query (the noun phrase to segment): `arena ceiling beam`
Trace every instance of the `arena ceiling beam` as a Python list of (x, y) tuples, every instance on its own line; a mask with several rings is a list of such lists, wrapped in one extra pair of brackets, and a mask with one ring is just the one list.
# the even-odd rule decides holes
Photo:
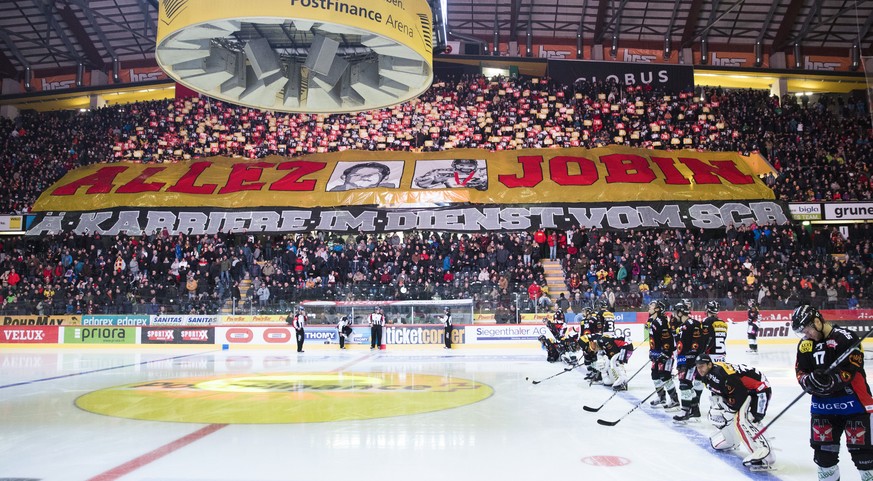
[(703, 5), (703, 0), (693, 0), (683, 28), (683, 33), (680, 42), (680, 48), (685, 48), (689, 47), (694, 38), (695, 30)]
[[(846, 6), (844, 2), (843, 7), (838, 11), (825, 19), (821, 19), (821, 5), (819, 5), (818, 15), (819, 19), (817, 23), (805, 25), (805, 30), (798, 37), (802, 36), (801, 40), (807, 39), (810, 33), (815, 31), (820, 28), (825, 26), (829, 27), (828, 32), (824, 36), (826, 40), (831, 37), (833, 29), (836, 24), (836, 20), (843, 17), (856, 9), (856, 5)], [(862, 39), (866, 36), (866, 32), (862, 32), (864, 33), (858, 38)], [(807, 21), (808, 22), (813, 17), (809, 17)]]
[(519, 15), (521, 0), (511, 0), (510, 22), (509, 41), (517, 40)]
[(799, 33), (792, 39), (788, 41), (783, 45), (777, 45), (777, 51), (792, 44), (803, 42), (810, 31), (816, 16), (820, 17), (823, 0), (816, 0), (812, 6), (804, 21), (803, 25)]
[(622, 0), (620, 5), (615, 10), (605, 26), (604, 31), (608, 30), (614, 23), (613, 34), (617, 37), (620, 33), (620, 27), (623, 13), (626, 6), (629, 0)]
[(788, 40), (797, 18), (804, 4), (804, 0), (791, 0), (791, 1), (785, 13), (783, 14), (781, 22), (771, 45), (771, 53), (779, 52), (784, 46), (788, 44)]
[(81, 9), (94, 30), (98, 38), (112, 59), (117, 58), (116, 52), (106, 36), (103, 30), (97, 22), (93, 10), (85, 3), (80, 0), (73, 0), (76, 5)]
[(84, 62), (84, 60), (73, 44), (63, 30), (57, 20), (53, 12), (53, 5), (45, 3), (41, 0), (32, 0), (32, 2), (36, 8), (40, 11), (53, 32), (58, 36), (66, 48), (70, 56), (78, 62)]
[(96, 68), (102, 68), (104, 63), (100, 53), (71, 8), (69, 4), (65, 4), (59, 11), (60, 17), (68, 27), (79, 44), (82, 48), (84, 54), (88, 64)]
[(602, 0), (598, 3), (598, 7), (595, 24), (593, 44), (601, 44), (606, 32), (605, 24), (609, 6), (611, 2), (610, 0)]
[[(30, 67), (30, 63), (17, 47), (8, 32), (4, 29), (0, 29), (0, 38), (7, 46), (12, 54), (25, 69)], [(9, 61), (8, 57), (4, 56), (8, 62)]]
[[(138, 38), (143, 41), (145, 45), (154, 45), (155, 40), (154, 38), (136, 31), (127, 24), (119, 21), (112, 17), (104, 14), (97, 10), (90, 8), (85, 0), (69, 0), (79, 6), (85, 12), (87, 17), (89, 10), (93, 17), (99, 18), (119, 28), (128, 32), (133, 36)], [(91, 22), (97, 32), (102, 32), (102, 30), (96, 22)], [(105, 43), (104, 47), (108, 47)]]
[(866, 20), (864, 26), (860, 29), (858, 39), (857, 39), (859, 46), (862, 50), (866, 56), (873, 55), (873, 40), (865, 51), (863, 48), (863, 39), (865, 39), (873, 26), (873, 11), (871, 11)]
[(756, 41), (757, 44), (763, 45), (764, 38), (766, 34), (769, 30), (779, 4), (778, 2), (773, 2), (771, 5), (767, 15), (759, 31)]
[(582, 53), (584, 40), (585, 26), (585, 21), (587, 14), (588, 0), (583, 0), (582, 10), (577, 28), (576, 42), (577, 48), (577, 53), (580, 58), (582, 57)]
[(0, 78), (16, 78), (18, 75), (18, 71), (14, 65), (11, 61), (1, 49), (0, 51)]
[[(156, 34), (157, 30), (156, 26), (155, 19), (151, 14), (149, 7), (150, 3), (146, 0), (139, 0), (140, 9), (143, 16), (143, 27), (144, 33), (147, 37), (150, 31)], [(157, 5), (155, 5), (155, 10), (157, 13)]]
[(720, 17), (718, 17), (718, 11), (720, 4), (720, 0), (712, 0), (711, 9), (709, 13), (709, 17), (707, 22), (707, 26), (704, 28), (698, 36), (704, 41), (708, 41), (709, 30), (713, 27)]
[(665, 39), (669, 38), (672, 44), (672, 37), (675, 26), (676, 21), (682, 0), (675, 0), (674, 5), (668, 27), (665, 33)]

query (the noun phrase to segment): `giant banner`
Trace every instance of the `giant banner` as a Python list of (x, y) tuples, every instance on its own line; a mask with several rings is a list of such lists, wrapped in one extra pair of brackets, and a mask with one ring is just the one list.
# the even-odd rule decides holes
[(715, 153), (691, 151), (656, 151), (615, 146), (595, 149), (535, 149), (495, 152), (467, 149), (426, 153), (349, 151), (290, 159), (276, 156), (254, 161), (219, 157), (169, 164), (150, 165), (125, 162), (87, 166), (71, 171), (42, 194), (33, 208), (40, 213), (27, 231), (30, 236), (62, 232), (139, 234), (165, 228), (171, 232), (285, 232), (313, 230), (401, 230), (422, 228), (452, 230), (519, 230), (534, 227), (555, 228), (578, 224), (619, 228), (654, 227), (721, 228), (730, 223), (786, 222), (784, 210), (744, 158), (735, 153)]
[(595, 81), (613, 80), (621, 85), (632, 86), (649, 85), (655, 89), (670, 92), (676, 92), (693, 89), (694, 83), (694, 70), (692, 66), (663, 64), (634, 63), (640, 59), (634, 57), (629, 57), (632, 62), (561, 60), (549, 59), (548, 64), (548, 75), (558, 83), (573, 84), (578, 81), (597, 82)]

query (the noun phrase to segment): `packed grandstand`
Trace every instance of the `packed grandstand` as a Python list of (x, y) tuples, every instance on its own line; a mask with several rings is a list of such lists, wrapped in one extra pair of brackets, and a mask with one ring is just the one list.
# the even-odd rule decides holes
[[(601, 303), (615, 310), (637, 310), (657, 299), (716, 299), (726, 310), (741, 309), (752, 299), (767, 309), (789, 309), (803, 301), (828, 309), (869, 308), (873, 265), (871, 224), (812, 227), (797, 223), (729, 225), (722, 229), (598, 229), (577, 225), (564, 229), (468, 233), (432, 231), (368, 232), (251, 233), (196, 235), (155, 231), (142, 236), (59, 233), (54, 235), (0, 238), (0, 274), (3, 314), (216, 314), (229, 308), (252, 313), (283, 313), (302, 300), (398, 300), (473, 299), (474, 312), (496, 313), (497, 322), (515, 321), (518, 313), (538, 312), (556, 305), (575, 311)], [(270, 155), (295, 156), (346, 150), (438, 151), (452, 147), (499, 151), (532, 148), (625, 146), (666, 150), (679, 148), (761, 154), (776, 171), (761, 178), (780, 202), (871, 200), (870, 114), (864, 97), (822, 95), (812, 100), (789, 95), (777, 99), (765, 91), (707, 88), (672, 93), (605, 82), (564, 85), (553, 82), (475, 76), (437, 80), (421, 98), (380, 111), (320, 116), (263, 112), (201, 97), (137, 103), (82, 112), (25, 113), (14, 120), (0, 119), (0, 213), (27, 214), (42, 192), (72, 169), (89, 164), (122, 161), (156, 164), (218, 155), (256, 159)], [(567, 296), (548, 293), (544, 264), (560, 263)]]

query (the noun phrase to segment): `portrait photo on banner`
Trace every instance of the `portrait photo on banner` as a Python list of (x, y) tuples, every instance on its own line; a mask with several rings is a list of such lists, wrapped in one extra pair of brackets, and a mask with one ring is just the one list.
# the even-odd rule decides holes
[(337, 163), (327, 185), (327, 192), (338, 192), (352, 190), (374, 188), (398, 188), (403, 172), (404, 161), (371, 161), (363, 162), (343, 161)]
[(484, 191), (488, 189), (488, 177), (486, 160), (481, 159), (456, 159), (452, 160), (417, 160), (414, 173), (413, 188), (422, 189), (469, 188)]

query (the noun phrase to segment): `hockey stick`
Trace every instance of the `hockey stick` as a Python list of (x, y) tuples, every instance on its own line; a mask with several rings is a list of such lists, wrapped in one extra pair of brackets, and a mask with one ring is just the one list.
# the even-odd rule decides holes
[[(854, 351), (858, 348), (869, 335), (873, 333), (873, 329), (866, 332), (853, 346), (845, 351), (826, 369), (825, 373), (830, 374)], [(760, 429), (758, 433), (751, 438), (755, 440), (761, 436), (771, 426), (807, 393), (803, 391), (773, 418), (773, 419)]]
[[(583, 410), (590, 412), (597, 412), (601, 409), (613, 398), (621, 391), (616, 391), (605, 400), (600, 406), (596, 407), (591, 407), (583, 404)], [(646, 367), (650, 365), (648, 362), (643, 364), (638, 371), (635, 372), (626, 382), (628, 383), (638, 374)]]
[(609, 421), (602, 419), (598, 419), (596, 423), (606, 426), (614, 426), (627, 416), (639, 408), (650, 398), (658, 392), (657, 390), (654, 390), (643, 399), (636, 404), (633, 408), (623, 415), (614, 421)]
[(572, 367), (566, 368), (562, 371), (558, 373), (545, 378), (540, 380), (534, 380), (533, 379), (532, 384), (536, 385), (541, 383), (546, 380), (553, 378), (571, 371), (579, 367), (585, 365), (583, 364), (576, 364), (578, 365)]

